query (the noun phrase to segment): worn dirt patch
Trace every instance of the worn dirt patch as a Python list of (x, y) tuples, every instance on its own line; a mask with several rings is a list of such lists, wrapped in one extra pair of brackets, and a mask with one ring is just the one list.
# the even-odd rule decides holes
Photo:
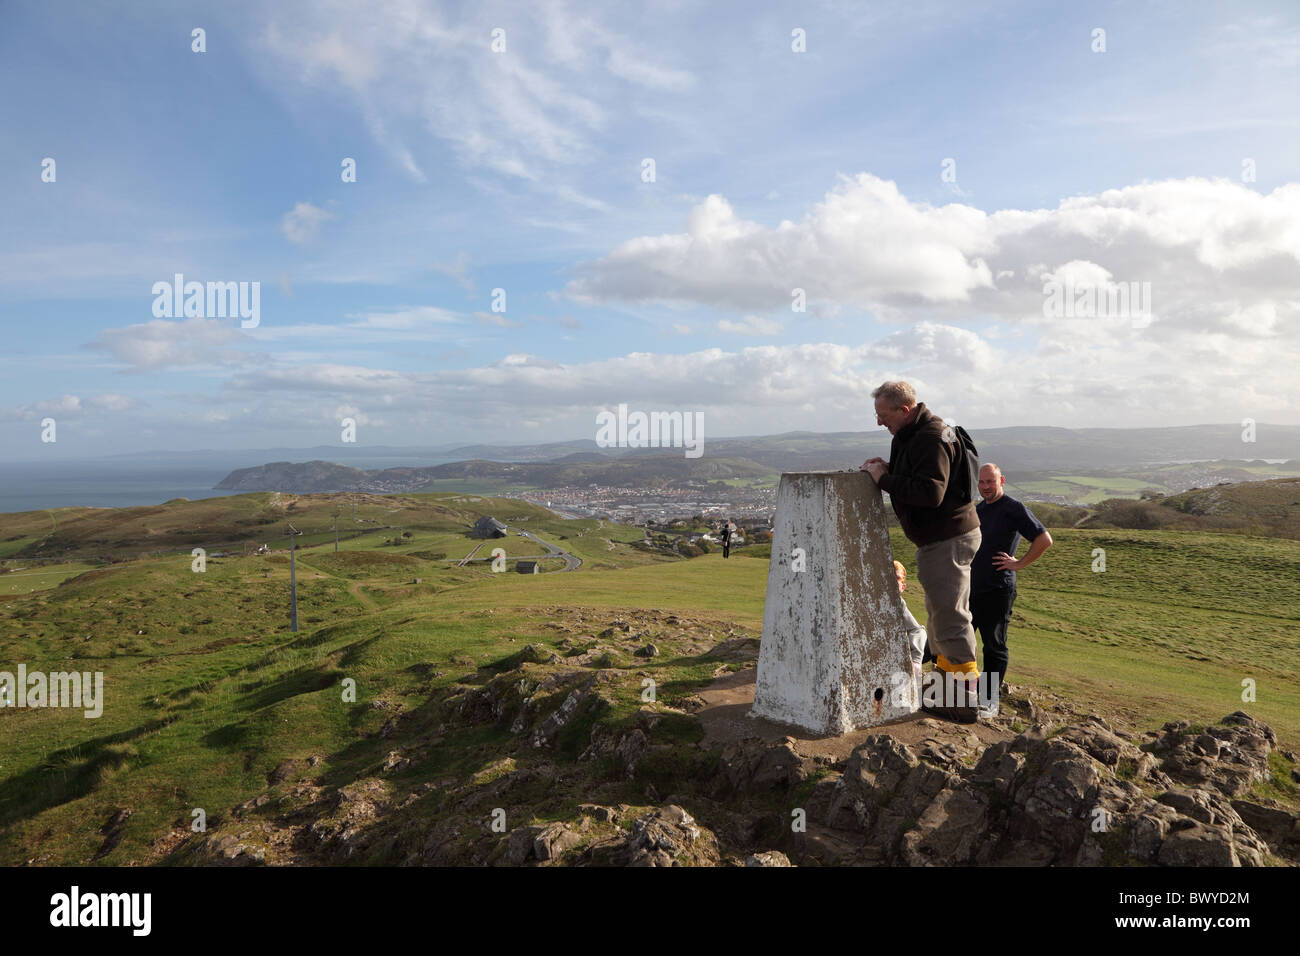
[(829, 758), (837, 763), (847, 757), (872, 734), (888, 734), (909, 746), (916, 747), (928, 739), (940, 741), (947, 737), (973, 735), (984, 745), (1016, 737), (1006, 721), (961, 724), (935, 718), (920, 712), (900, 720), (861, 729), (839, 736), (819, 737), (806, 730), (766, 719), (748, 716), (754, 700), (757, 667), (748, 667), (719, 678), (698, 694), (706, 705), (693, 713), (704, 725), (706, 742), (722, 744), (756, 736), (766, 742), (775, 742), (787, 737), (795, 739), (795, 751), (803, 756)]

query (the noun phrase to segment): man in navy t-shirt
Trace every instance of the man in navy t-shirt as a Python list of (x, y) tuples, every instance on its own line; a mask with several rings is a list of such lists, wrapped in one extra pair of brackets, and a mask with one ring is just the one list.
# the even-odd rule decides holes
[[(978, 483), (982, 500), (975, 505), (981, 527), (981, 545), (971, 565), (970, 608), (975, 629), (979, 632), (983, 647), (983, 670), (991, 675), (997, 673), (999, 688), (1004, 681), (1009, 658), (1006, 637), (1013, 605), (1016, 598), (1016, 572), (1034, 563), (1052, 544), (1052, 537), (1040, 521), (1019, 501), (1003, 493), (1005, 478), (996, 464), (986, 463), (980, 469)], [(1021, 536), (1032, 543), (1023, 560), (1014, 558)]]

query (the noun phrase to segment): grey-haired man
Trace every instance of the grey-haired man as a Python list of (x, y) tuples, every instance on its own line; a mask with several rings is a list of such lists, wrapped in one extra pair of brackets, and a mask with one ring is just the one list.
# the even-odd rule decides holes
[(960, 490), (961, 450), (942, 421), (916, 400), (915, 390), (907, 382), (886, 382), (872, 393), (878, 422), (893, 434), (889, 461), (872, 457), (861, 466), (889, 497), (905, 534), (916, 546), (917, 574), (925, 594), (928, 636), (945, 691), (941, 705), (927, 694), (923, 709), (969, 724), (978, 720), (978, 666), (976, 662), (976, 641), (969, 605), (971, 563), (981, 543), (980, 524), (973, 501), (963, 500)]

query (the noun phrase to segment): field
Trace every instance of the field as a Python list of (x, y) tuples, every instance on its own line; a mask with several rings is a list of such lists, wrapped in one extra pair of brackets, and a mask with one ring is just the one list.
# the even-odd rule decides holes
[[(564, 521), (520, 502), (471, 496), (404, 496), (390, 504), (389, 527), (343, 541), (303, 549), (296, 555), (300, 632), (288, 631), (288, 553), (208, 558), (205, 572), (193, 572), (188, 549), (98, 567), (65, 561), (39, 570), (40, 589), (7, 592), (0, 619), (0, 669), (101, 671), (104, 676), (104, 716), (88, 720), (78, 709), (0, 709), (0, 864), (186, 862), (172, 855), (198, 807), (213, 826), (258, 792), (286, 761), (320, 761), (313, 773), (337, 785), (373, 772), (393, 745), (382, 734), (392, 713), (428, 714), (435, 733), (434, 706), (476, 671), (488, 676), (528, 645), (564, 653), (555, 621), (579, 615), (605, 620), (652, 610), (691, 619), (707, 634), (760, 634), (768, 562), (758, 547), (682, 561), (632, 549), (641, 530), (592, 520)], [(1055, 546), (1021, 578), (1012, 627), (1010, 682), (1063, 694), (1137, 733), (1180, 718), (1208, 724), (1239, 708), (1272, 725), (1283, 749), (1300, 747), (1300, 541), (1182, 532), (1054, 529)], [(584, 560), (579, 571), (538, 575), (492, 574), (487, 564), (456, 565), (475, 544), (462, 530), (480, 510), (524, 526)], [(649, 662), (628, 657), (608, 662), (628, 678), (613, 691), (628, 714), (638, 707), (639, 674), (653, 674), (670, 701), (710, 682), (715, 666), (698, 657), (669, 655)], [(414, 782), (489, 771), (501, 761), (502, 730), (484, 726), (442, 743), (409, 774)], [(316, 532), (331, 521), (332, 502), (299, 500), (296, 526)], [(228, 513), (245, 522), (271, 503), (262, 495), (228, 499)], [(535, 544), (513, 534), (484, 544), (511, 554), (537, 553)], [(912, 548), (894, 531), (894, 551), (916, 579)], [(28, 518), (0, 515), (0, 538), (21, 533)], [(225, 541), (238, 539), (237, 528), (222, 526), (187, 531)], [(924, 622), (923, 597), (914, 582), (906, 597)], [(107, 840), (101, 828), (127, 808), (126, 822)], [(166, 508), (153, 516), (156, 529), (176, 525)], [(343, 700), (343, 680), (355, 680), (356, 704)], [(86, 528), (96, 543), (106, 531), (99, 524)]]
[[(1110, 498), (1130, 497), (1137, 498), (1140, 491), (1147, 489), (1166, 490), (1164, 486), (1154, 482), (1118, 476), (1097, 476), (1061, 475), (1045, 479), (1021, 481), (1015, 485), (1016, 492), (1062, 496), (1073, 502), (1091, 504)], [(1012, 482), (1008, 481), (1009, 490)]]
[(28, 594), (32, 592), (51, 588), (96, 566), (82, 562), (33, 565), (29, 568), (19, 568), (0, 577), (0, 598), (7, 596)]

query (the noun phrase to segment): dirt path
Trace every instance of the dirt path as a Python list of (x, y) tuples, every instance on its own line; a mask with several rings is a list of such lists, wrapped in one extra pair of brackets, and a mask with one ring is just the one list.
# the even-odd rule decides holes
[(723, 744), (749, 737), (758, 737), (768, 742), (776, 742), (787, 736), (794, 739), (796, 752), (808, 757), (825, 756), (837, 761), (846, 759), (871, 734), (887, 734), (914, 748), (928, 739), (941, 743), (948, 738), (972, 735), (984, 746), (1016, 736), (1009, 728), (995, 723), (960, 724), (918, 713), (897, 721), (855, 731), (836, 737), (819, 737), (805, 730), (748, 715), (753, 704), (757, 667), (747, 667), (717, 679), (698, 695), (706, 702), (706, 707), (694, 713), (704, 725), (706, 740)]
[(349, 593), (356, 597), (363, 606), (370, 610), (377, 610), (378, 606), (374, 599), (367, 595), (362, 590), (362, 582), (348, 582), (348, 589)]
[(379, 610), (378, 604), (361, 590), (364, 582), (350, 580), (343, 577), (323, 570), (300, 559), (296, 562), (300, 568), (308, 570), (317, 575), (326, 578), (346, 581), (348, 592), (353, 595), (366, 610), (371, 611)]

